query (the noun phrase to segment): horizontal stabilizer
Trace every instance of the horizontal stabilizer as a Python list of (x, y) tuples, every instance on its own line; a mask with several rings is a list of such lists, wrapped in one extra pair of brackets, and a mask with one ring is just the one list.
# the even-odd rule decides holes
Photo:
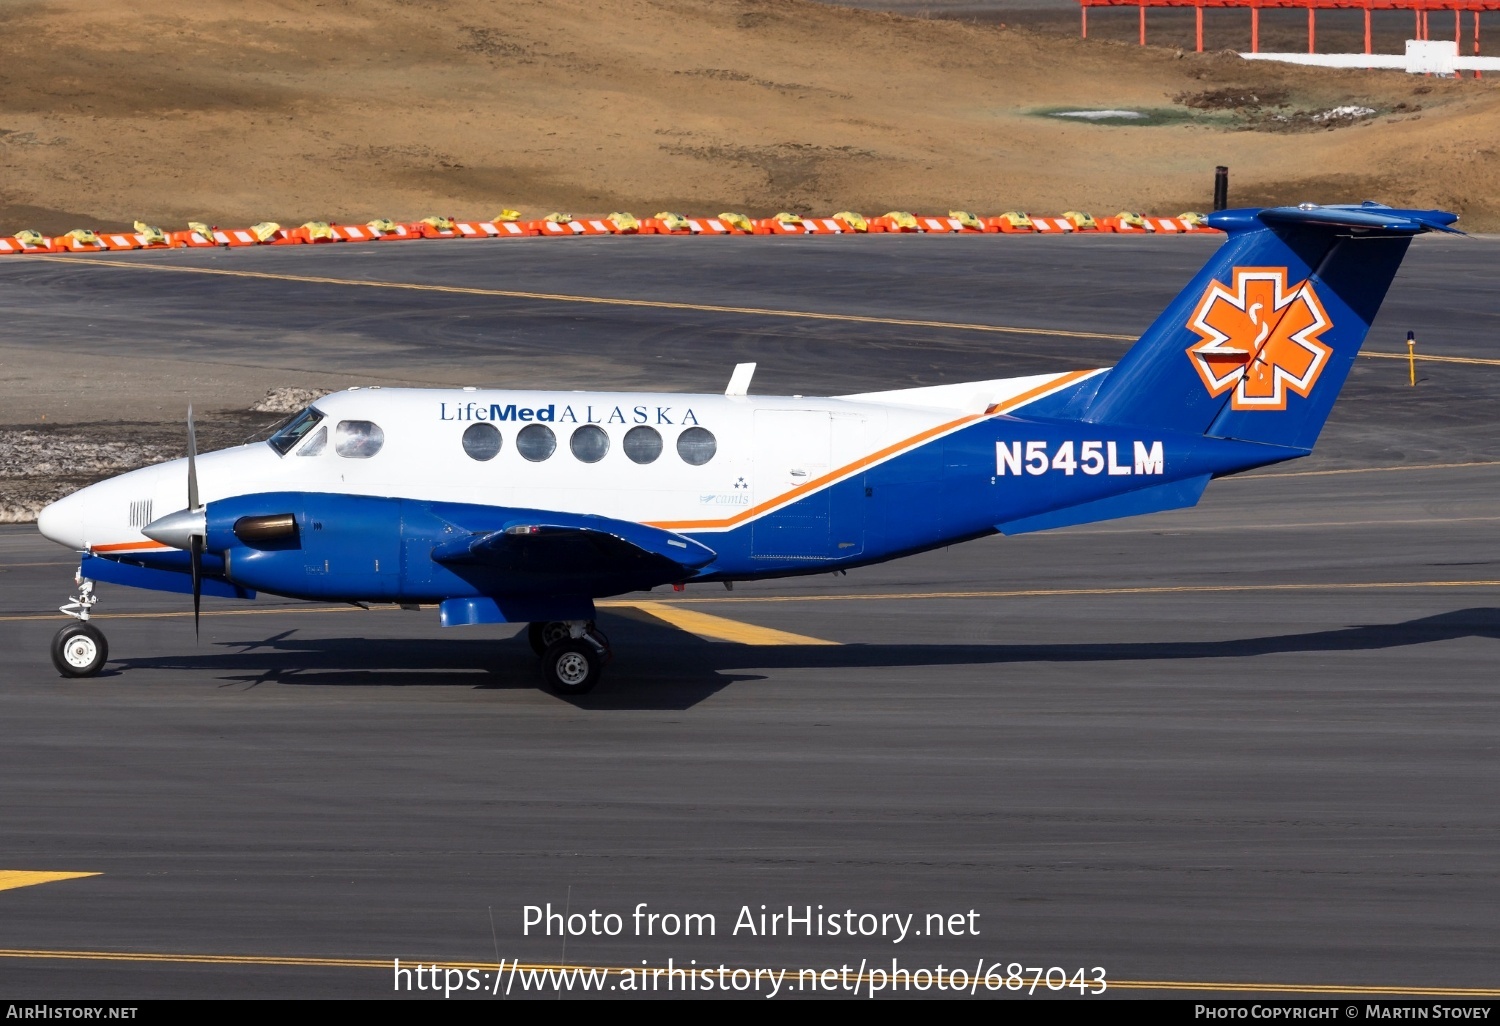
[(1417, 234), (1427, 231), (1439, 231), (1452, 234), (1465, 234), (1450, 226), (1459, 218), (1453, 213), (1437, 210), (1399, 210), (1379, 204), (1368, 202), (1359, 206), (1343, 205), (1320, 206), (1309, 204), (1297, 207), (1268, 208), (1260, 211), (1258, 218), (1262, 223), (1273, 225), (1307, 225), (1410, 234)]

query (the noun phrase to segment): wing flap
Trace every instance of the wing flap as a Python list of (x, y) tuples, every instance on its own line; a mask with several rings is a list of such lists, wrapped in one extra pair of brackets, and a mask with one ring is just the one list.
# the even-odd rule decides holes
[(432, 560), (447, 565), (475, 564), (519, 573), (569, 575), (651, 568), (668, 579), (677, 574), (695, 571), (717, 558), (715, 551), (691, 538), (660, 529), (604, 517), (541, 513), (537, 518), (518, 519), (498, 529), (470, 533), (439, 544), (432, 550)]

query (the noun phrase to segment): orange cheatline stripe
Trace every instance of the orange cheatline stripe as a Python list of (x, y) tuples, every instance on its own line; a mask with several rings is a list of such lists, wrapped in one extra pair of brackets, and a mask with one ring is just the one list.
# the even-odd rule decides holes
[(92, 545), (90, 551), (95, 552), (111, 552), (133, 550), (154, 550), (171, 548), (172, 547), (153, 540), (146, 540), (133, 542), (115, 543), (100, 545)]
[(935, 437), (979, 420), (1011, 411), (1049, 392), (1057, 391), (1098, 371), (1092, 369), (1065, 373), (1006, 402), (989, 406), (983, 414), (967, 415), (931, 428), (895, 443), (730, 517), (717, 520), (647, 522), (647, 526), (670, 530), (727, 528), (735, 526), (828, 485), (850, 474)]
[(700, 528), (724, 528), (731, 527), (792, 501), (884, 457), (920, 443), (940, 434), (980, 419), (984, 416), (975, 414), (962, 417), (926, 430), (788, 491), (728, 518), (715, 520), (647, 522), (647, 526), (670, 530)]

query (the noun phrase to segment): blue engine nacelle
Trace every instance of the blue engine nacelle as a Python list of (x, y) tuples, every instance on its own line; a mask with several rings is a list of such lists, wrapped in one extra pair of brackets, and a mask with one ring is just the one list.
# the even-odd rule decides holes
[(421, 562), (430, 565), (429, 551), (444, 538), (443, 525), (415, 524), (407, 531), (403, 507), (412, 504), (400, 499), (312, 493), (264, 493), (209, 503), (205, 550), (222, 556), (224, 577), (242, 586), (297, 598), (336, 600), (396, 600), (404, 597), (402, 554), (408, 543), (421, 549)]
[(696, 542), (649, 527), (600, 517), (480, 505), (325, 493), (281, 492), (241, 496), (210, 503), (207, 510), (206, 558), (222, 559), (222, 577), (240, 587), (298, 598), (337, 601), (435, 602), (472, 597), (598, 597), (645, 589), (685, 579), (714, 558), (714, 552)]

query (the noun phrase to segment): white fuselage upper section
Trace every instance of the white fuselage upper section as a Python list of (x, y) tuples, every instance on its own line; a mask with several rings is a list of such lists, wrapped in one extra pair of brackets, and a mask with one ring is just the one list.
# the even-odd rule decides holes
[[(834, 398), (774, 397), (689, 394), (362, 388), (327, 395), (312, 406), (323, 417), (282, 454), (264, 441), (197, 457), (202, 501), (263, 492), (308, 491), (398, 497), (594, 514), (691, 531), (718, 531), (794, 500), (811, 486), (821, 486), (991, 413), (1031, 401), (1080, 379), (1076, 372)], [(187, 506), (185, 459), (132, 472), (89, 487), (45, 509), (39, 525), (48, 537), (76, 548), (121, 551), (153, 544), (139, 532), (147, 522)]]

